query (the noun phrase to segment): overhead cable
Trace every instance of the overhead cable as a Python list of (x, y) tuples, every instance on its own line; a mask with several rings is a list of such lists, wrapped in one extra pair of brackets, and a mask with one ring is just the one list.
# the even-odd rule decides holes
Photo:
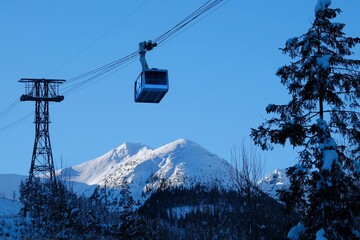
[[(85, 73), (72, 78), (68, 80), (64, 88), (64, 94), (68, 94), (77, 91), (81, 89), (92, 82), (98, 79), (105, 74), (128, 63), (134, 59), (138, 56), (138, 51), (134, 51), (128, 55), (105, 65)], [(180, 22), (170, 29), (163, 34), (151, 41), (158, 46), (168, 39), (173, 36), (185, 27), (198, 18), (220, 4), (226, 0), (209, 0)], [(74, 84), (76, 81), (80, 81), (80, 82)], [(80, 80), (82, 79), (86, 79), (81, 81)]]
[(9, 129), (17, 126), (32, 116), (34, 116), (34, 114), (35, 113), (31, 112), (30, 113), (24, 116), (18, 120), (4, 127), (0, 128), (0, 132), (2, 132)]
[(172, 28), (170, 29), (166, 32), (153, 40), (154, 43), (157, 43), (158, 46), (167, 39), (172, 36), (190, 23), (199, 17), (213, 8), (225, 0), (209, 0), (204, 4), (184, 19)]
[(122, 23), (126, 20), (131, 16), (141, 9), (148, 1), (149, 0), (146, 0), (138, 6), (132, 11), (124, 17), (118, 22), (105, 32), (92, 42), (84, 48), (82, 49), (76, 54), (63, 64), (59, 67), (47, 75), (51, 75), (57, 72), (63, 68), (70, 63), (79, 56), (102, 39), (114, 30)]
[(67, 80), (67, 84), (75, 82), (81, 79), (86, 78), (86, 79), (71, 86), (66, 86), (63, 88), (64, 92), (64, 96), (65, 95), (78, 90), (86, 85), (102, 76), (107, 73), (120, 66), (124, 65), (137, 57), (138, 52), (134, 52), (122, 58), (117, 60), (98, 68), (73, 78)]
[(14, 99), (16, 100), (12, 103), (5, 109), (1, 112), (0, 113), (0, 121), (2, 120), (12, 112), (19, 102), (20, 102), (18, 98), (16, 99)]

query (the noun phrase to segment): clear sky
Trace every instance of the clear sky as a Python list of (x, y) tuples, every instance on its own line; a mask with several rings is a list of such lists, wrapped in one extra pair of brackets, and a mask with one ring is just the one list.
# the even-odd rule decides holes
[[(279, 50), (289, 38), (305, 33), (313, 20), (316, 0), (229, 0), (223, 6), (146, 55), (150, 67), (164, 68), (169, 70), (170, 90), (160, 104), (145, 104), (133, 103), (133, 84), (141, 69), (140, 63), (137, 59), (109, 76), (66, 96), (63, 102), (50, 104), (50, 133), (56, 168), (72, 166), (97, 157), (125, 142), (140, 142), (155, 148), (180, 138), (192, 140), (221, 157), (230, 160), (230, 150), (235, 144), (239, 150), (244, 141), (250, 152), (251, 145), (249, 136), (251, 127), (256, 127), (266, 118), (265, 107), (270, 103), (286, 103), (289, 98), (286, 90), (275, 75), (276, 70), (281, 66), (289, 63), (290, 59)], [(156, 38), (175, 25), (205, 2), (205, 0), (122, 0), (72, 0), (52, 1), (0, 0), (0, 113), (24, 93), (24, 86), (17, 81), (21, 78), (46, 78), (69, 79), (123, 57), (137, 50), (138, 42)], [(34, 102), (19, 102), (10, 114), (0, 120), (0, 173), (28, 174), (34, 139), (33, 116), (11, 127), (6, 127), (34, 111)], [(346, 23), (345, 33), (349, 36), (360, 36), (360, 0), (333, 0), (332, 7), (339, 7), (344, 11), (336, 21)], [(296, 154), (289, 148), (278, 147), (273, 152), (257, 152), (265, 162), (265, 173), (278, 168), (283, 168), (295, 163)], [(358, 47), (355, 51), (358, 59), (360, 51)]]

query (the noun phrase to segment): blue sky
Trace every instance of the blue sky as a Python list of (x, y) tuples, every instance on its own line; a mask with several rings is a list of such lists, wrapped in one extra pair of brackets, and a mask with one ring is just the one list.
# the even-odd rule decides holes
[[(315, 0), (299, 0), (251, 1), (232, 0), (146, 55), (150, 67), (164, 68), (169, 70), (170, 90), (160, 104), (139, 104), (133, 102), (133, 84), (141, 69), (140, 63), (137, 59), (109, 76), (66, 96), (63, 102), (50, 104), (50, 132), (56, 168), (71, 166), (97, 157), (125, 142), (140, 142), (155, 148), (180, 138), (192, 140), (225, 159), (230, 160), (230, 149), (235, 145), (240, 149), (243, 141), (251, 152), (250, 127), (256, 127), (266, 118), (265, 107), (270, 103), (286, 103), (289, 98), (286, 90), (275, 75), (277, 69), (291, 60), (278, 49), (290, 38), (306, 32), (314, 18)], [(0, 77), (0, 112), (6, 108), (24, 92), (24, 86), (17, 81), (23, 77), (69, 79), (125, 56), (137, 50), (138, 42), (156, 38), (172, 27), (206, 1), (135, 0), (119, 1), (72, 0), (50, 1), (1, 0), (0, 5)], [(1, 173), (28, 174), (34, 139), (34, 126), (32, 117), (10, 128), (2, 129), (34, 111), (34, 102), (20, 102), (6, 118), (0, 119)], [(339, 7), (344, 11), (337, 20), (346, 24), (345, 32), (350, 36), (360, 36), (360, 0), (333, 0), (332, 7)], [(277, 147), (271, 152), (257, 151), (265, 163), (265, 173), (277, 168), (283, 168), (295, 163), (296, 153), (288, 148)], [(357, 47), (355, 57), (359, 58), (360, 51)]]

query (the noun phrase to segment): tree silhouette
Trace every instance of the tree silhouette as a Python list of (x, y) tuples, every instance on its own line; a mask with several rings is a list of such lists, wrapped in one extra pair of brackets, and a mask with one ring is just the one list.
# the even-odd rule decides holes
[(255, 143), (265, 150), (272, 149), (272, 144), (290, 145), (300, 148), (298, 164), (286, 170), (292, 184), (289, 189), (280, 191), (280, 198), (288, 208), (296, 210), (301, 215), (301, 222), (297, 225), (301, 227), (300, 239), (314, 239), (317, 233), (324, 233), (328, 239), (353, 239), (358, 230), (356, 226), (359, 219), (359, 180), (360, 166), (359, 162), (360, 130), (359, 98), (360, 94), (360, 61), (348, 58), (354, 53), (350, 50), (360, 43), (360, 38), (346, 37), (344, 31), (345, 24), (332, 21), (342, 10), (329, 8), (331, 1), (325, 1), (319, 0), (315, 10), (315, 19), (310, 29), (303, 35), (289, 39), (282, 50), (284, 54), (291, 56), (292, 62), (279, 68), (276, 74), (280, 77), (282, 84), (288, 89), (291, 99), (289, 103), (283, 105), (269, 104), (265, 110), (274, 117), (266, 121), (256, 129), (252, 129), (251, 135)]

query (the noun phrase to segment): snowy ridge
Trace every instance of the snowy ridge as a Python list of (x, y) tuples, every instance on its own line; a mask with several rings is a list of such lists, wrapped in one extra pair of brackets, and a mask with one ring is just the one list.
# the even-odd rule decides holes
[(331, 0), (318, 0), (318, 1), (315, 8), (315, 13), (319, 13), (317, 12), (322, 11), (324, 10), (329, 6), (331, 5)]
[(121, 162), (119, 168), (109, 175), (99, 185), (106, 186), (115, 191), (111, 194), (114, 198), (118, 195), (117, 189), (121, 189), (128, 188), (135, 201), (143, 202), (153, 192), (159, 189), (178, 187), (190, 188), (200, 184), (206, 188), (217, 187), (221, 189), (229, 190), (234, 188), (233, 182), (230, 176), (231, 165), (227, 162), (216, 155), (211, 153), (197, 144), (191, 141), (183, 139), (180, 139), (151, 151), (147, 151), (143, 154), (138, 154)]
[(114, 171), (125, 161), (133, 156), (137, 154), (143, 154), (148, 151), (148, 147), (144, 145), (136, 143), (124, 143), (116, 148), (108, 152), (102, 156), (75, 166), (58, 170), (57, 174), (62, 176), (67, 180), (82, 183), (89, 185), (95, 185), (97, 184)]
[(272, 173), (267, 174), (264, 178), (259, 181), (258, 184), (259, 187), (262, 191), (275, 199), (278, 199), (277, 192), (277, 190), (282, 190), (280, 189), (288, 188), (290, 185), (290, 181), (286, 174), (286, 170), (284, 169), (277, 169)]

